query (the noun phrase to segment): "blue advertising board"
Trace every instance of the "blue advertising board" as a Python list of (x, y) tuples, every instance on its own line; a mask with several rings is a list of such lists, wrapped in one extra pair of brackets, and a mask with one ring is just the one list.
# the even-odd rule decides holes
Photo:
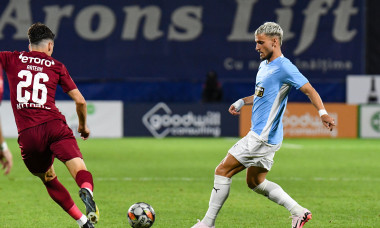
[[(39, 21), (48, 25), (56, 35), (54, 57), (65, 63), (75, 81), (98, 81), (104, 84), (118, 82), (127, 86), (126, 93), (110, 98), (106, 91), (100, 94), (105, 99), (120, 99), (130, 101), (128, 91), (140, 82), (171, 82), (168, 87), (176, 87), (175, 82), (195, 83), (198, 87), (203, 80), (207, 71), (215, 70), (226, 87), (249, 83), (252, 89), (260, 59), (255, 50), (254, 35), (255, 29), (266, 21), (277, 21), (284, 30), (283, 54), (291, 60), (328, 101), (345, 101), (345, 78), (347, 74), (359, 74), (364, 72), (364, 5), (365, 1), (355, 0), (312, 0), (308, 1), (286, 0), (223, 0), (219, 1), (203, 0), (174, 1), (170, 0), (115, 0), (111, 1), (95, 0), (49, 0), (11, 0), (0, 3), (0, 50), (27, 50), (27, 29), (34, 22)], [(233, 99), (240, 96), (241, 89), (247, 96), (247, 86), (237, 86), (236, 90), (227, 89), (226, 95)], [(143, 93), (147, 93), (146, 85), (141, 87), (143, 102), (148, 100)], [(157, 94), (167, 94), (172, 98), (171, 90), (159, 90)], [(197, 93), (200, 91), (189, 88), (190, 92)], [(140, 101), (138, 96), (131, 101)], [(129, 81), (133, 86), (127, 87)], [(196, 99), (191, 95), (189, 100)], [(90, 97), (95, 100), (100, 97)], [(103, 90), (94, 89), (98, 92)], [(181, 92), (186, 93), (187, 89)]]
[(124, 104), (124, 136), (152, 136), (158, 138), (162, 138), (171, 136), (178, 137), (222, 137), (239, 137), (239, 117), (229, 114), (228, 109), (229, 105), (225, 104), (202, 105), (198, 104), (181, 104), (158, 102), (160, 103), (142, 104)]

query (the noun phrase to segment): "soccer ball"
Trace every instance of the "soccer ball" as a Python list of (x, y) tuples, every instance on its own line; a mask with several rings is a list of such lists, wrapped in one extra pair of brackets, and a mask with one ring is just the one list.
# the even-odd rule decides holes
[(139, 202), (134, 204), (129, 208), (127, 215), (129, 223), (133, 228), (148, 228), (152, 226), (155, 220), (155, 214), (154, 209), (148, 204), (143, 202)]

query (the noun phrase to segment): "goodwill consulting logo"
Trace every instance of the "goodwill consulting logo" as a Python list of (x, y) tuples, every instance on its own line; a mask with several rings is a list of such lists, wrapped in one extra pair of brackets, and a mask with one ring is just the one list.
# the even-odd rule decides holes
[(160, 102), (147, 112), (142, 118), (142, 122), (155, 138), (162, 138), (168, 135), (177, 136), (212, 136), (216, 137), (220, 136), (221, 132), (221, 113), (218, 111), (211, 111), (207, 110), (202, 114), (195, 114), (190, 111), (182, 114), (177, 112), (173, 112), (166, 103)]

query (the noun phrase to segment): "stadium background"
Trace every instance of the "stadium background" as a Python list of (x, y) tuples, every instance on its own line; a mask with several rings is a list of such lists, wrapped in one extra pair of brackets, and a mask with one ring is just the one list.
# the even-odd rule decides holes
[[(294, 62), (316, 88), (325, 102), (328, 111), (337, 121), (338, 127), (331, 133), (321, 127), (318, 115), (301, 92), (293, 90), (290, 94), (288, 107), (284, 117), (286, 137), (268, 178), (279, 184), (297, 200), (313, 211), (313, 219), (307, 227), (379, 227), (380, 179), (378, 173), (380, 155), (378, 139), (356, 139), (360, 137), (380, 138), (380, 105), (367, 104), (372, 81), (375, 81), (376, 92), (379, 97), (380, 83), (378, 57), (380, 53), (380, 36), (378, 11), (380, 3), (376, 0), (219, 0), (189, 0), (185, 1), (161, 0), (98, 1), (94, 0), (49, 0), (1, 0), (0, 5), (0, 50), (27, 50), (26, 30), (33, 22), (40, 21), (50, 26), (57, 35), (53, 56), (64, 63), (88, 102), (88, 119), (92, 136), (90, 140), (78, 142), (88, 167), (94, 175), (96, 201), (101, 211), (101, 220), (96, 227), (118, 228), (128, 226), (126, 215), (129, 206), (138, 201), (148, 202), (155, 208), (157, 217), (154, 227), (190, 227), (204, 215), (212, 186), (214, 169), (226, 152), (249, 127), (250, 108), (246, 106), (241, 118), (235, 118), (227, 113), (227, 107), (237, 99), (252, 94), (259, 56), (254, 50), (253, 31), (265, 21), (278, 21), (285, 30), (284, 55)], [(59, 227), (76, 227), (75, 223), (50, 198), (38, 179), (30, 175), (20, 156), (13, 116), (9, 102), (9, 90), (6, 80), (4, 98), (0, 108), (2, 126), (14, 158), (14, 166), (10, 175), (0, 177), (0, 227)], [(290, 222), (287, 211), (263, 197), (259, 197), (246, 187), (244, 172), (234, 177), (230, 196), (220, 213), (216, 225), (220, 228), (240, 227), (267, 228), (287, 227)], [(223, 87), (224, 95), (222, 103), (201, 104), (201, 91), (208, 70), (216, 70)], [(57, 161), (53, 164), (60, 180), (67, 188), (77, 205), (84, 211), (83, 204), (77, 196), (77, 186), (63, 164)], [(58, 88), (57, 103), (72, 128), (76, 128), (77, 122), (74, 103)], [(166, 136), (212, 136), (208, 137), (170, 137)], [(313, 139), (288, 139), (301, 136)]]
[[(137, 1), (70, 1), (12, 0), (3, 2), (0, 6), (0, 41), (2, 50), (27, 50), (27, 28), (34, 22), (40, 21), (48, 25), (56, 35), (54, 57), (66, 65), (72, 77), (88, 101), (120, 101), (122, 106), (112, 113), (120, 112), (114, 119), (121, 119), (115, 124), (122, 125), (119, 136), (149, 136), (164, 137), (168, 135), (182, 136), (232, 136), (243, 135), (241, 124), (249, 126), (249, 122), (237, 124), (237, 118), (230, 117), (224, 110), (235, 100), (252, 94), (258, 65), (260, 61), (256, 52), (253, 31), (265, 21), (276, 21), (284, 28), (283, 52), (300, 70), (318, 91), (325, 103), (347, 103), (347, 93), (369, 94), (368, 87), (347, 91), (347, 75), (376, 74), (380, 72), (377, 57), (380, 51), (376, 43), (380, 33), (376, 28), (378, 20), (375, 10), (379, 3), (375, 1), (343, 0), (300, 1), (292, 0), (267, 1), (253, 0), (222, 1), (217, 4), (213, 1), (192, 0), (188, 1), (151, 0)], [(220, 104), (206, 105), (201, 102), (202, 87), (207, 73), (210, 69), (216, 71), (223, 88), (223, 98)], [(360, 136), (360, 121), (353, 108), (352, 119), (347, 120), (352, 137)], [(289, 102), (308, 102), (307, 97), (294, 89), (289, 96)], [(306, 118), (310, 125), (316, 114), (303, 113), (298, 118)], [(59, 89), (56, 95), (57, 100), (68, 100), (68, 96)], [(100, 137), (115, 137), (105, 129), (98, 129), (104, 133), (93, 135)], [(340, 137), (337, 133), (330, 135), (313, 134), (309, 132), (306, 136)], [(10, 99), (8, 85), (5, 81), (4, 100)], [(103, 103), (94, 103), (94, 110), (102, 110)], [(13, 136), (17, 134), (13, 131), (4, 135)], [(346, 111), (335, 112), (342, 117)], [(93, 120), (100, 123), (99, 116)], [(360, 101), (348, 104), (359, 105)], [(217, 123), (208, 120), (217, 118)], [(379, 89), (380, 80), (376, 80)], [(318, 133), (322, 129), (313, 129)]]

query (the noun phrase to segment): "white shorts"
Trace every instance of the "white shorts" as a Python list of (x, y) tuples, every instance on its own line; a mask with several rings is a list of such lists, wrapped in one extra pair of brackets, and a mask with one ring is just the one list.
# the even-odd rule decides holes
[(250, 131), (246, 136), (241, 139), (233, 146), (232, 146), (228, 152), (232, 155), (243, 165), (247, 168), (252, 166), (265, 168), (269, 171), (273, 164), (273, 160), (275, 152), (279, 150), (282, 144), (281, 143), (276, 145), (269, 144), (259, 139), (253, 131)]

